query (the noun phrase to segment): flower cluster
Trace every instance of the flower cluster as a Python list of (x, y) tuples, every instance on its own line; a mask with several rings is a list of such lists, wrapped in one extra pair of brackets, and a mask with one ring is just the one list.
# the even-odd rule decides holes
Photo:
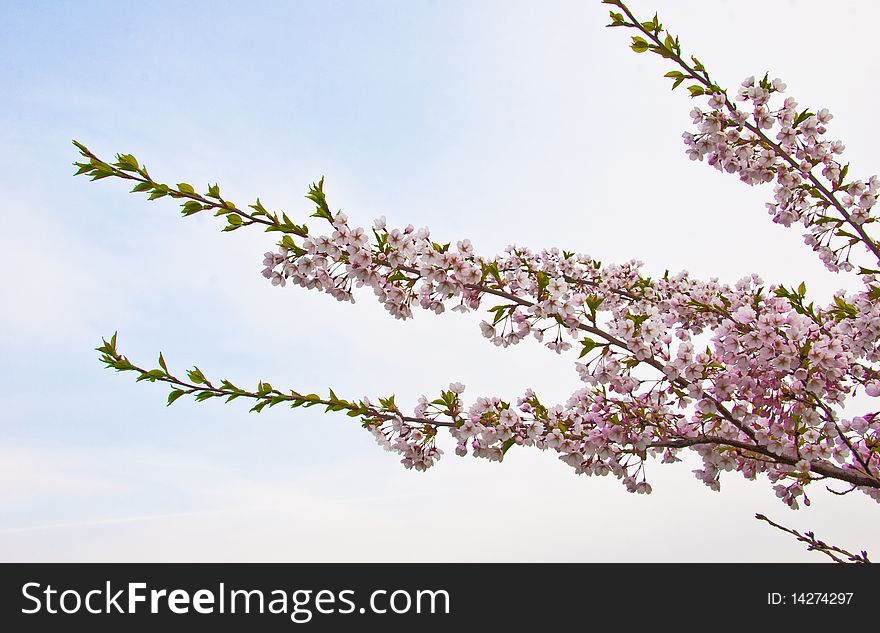
[(806, 109), (798, 111), (798, 102), (790, 96), (775, 108), (771, 103), (774, 95), (784, 92), (786, 86), (779, 78), (769, 82), (767, 77), (758, 82), (751, 76), (743, 81), (736, 99), (749, 108), (747, 112), (735, 106), (725, 92), (714, 87), (710, 89), (707, 113), (696, 107), (690, 113), (698, 131), (683, 133), (691, 160), (705, 160), (718, 170), (738, 174), (742, 181), (752, 185), (775, 181), (775, 200), (766, 204), (774, 222), (787, 226), (800, 222), (806, 228), (805, 241), (816, 251), (826, 267), (833, 271), (853, 269), (849, 253), (853, 246), (869, 238), (863, 229), (880, 191), (880, 179), (876, 175), (867, 180), (846, 181), (848, 167), (838, 160), (845, 148), (841, 140), (826, 140), (827, 124), (834, 117), (825, 107), (813, 113)]
[[(422, 396), (411, 414), (404, 414), (390, 396), (374, 406), (368, 398), (356, 401), (280, 392), (263, 383), (251, 393), (226, 382), (215, 389), (199, 371), (184, 382), (162, 369), (141, 370), (116, 353), (114, 340), (100, 348), (107, 366), (174, 385), (169, 403), (181, 395), (256, 399), (255, 411), (284, 402), (294, 407), (319, 405), (357, 417), (383, 447), (399, 454), (405, 467), (425, 471), (443, 455), (436, 438), (445, 427), (455, 443), (455, 453), (499, 461), (515, 446), (553, 451), (579, 474), (616, 476), (631, 493), (650, 493), (645, 467), (652, 458), (675, 463), (684, 449), (696, 452), (703, 464), (694, 473), (706, 486), (718, 491), (722, 472), (737, 472), (749, 479), (766, 476), (779, 498), (793, 508), (810, 503), (805, 490), (815, 481), (838, 482), (880, 501), (880, 412), (845, 415), (847, 400), (857, 393), (880, 397), (880, 270), (860, 265), (858, 291), (837, 293), (825, 308), (808, 301), (805, 284), (792, 288), (768, 284), (754, 274), (732, 284), (694, 279), (686, 272), (655, 278), (643, 274), (640, 261), (606, 265), (584, 254), (550, 249), (537, 251), (514, 244), (495, 257), (479, 256), (470, 241), (437, 242), (427, 228), (392, 228), (381, 217), (370, 227), (353, 226), (343, 212), (331, 212), (320, 181), (307, 194), (327, 231), (317, 233), (255, 203), (249, 212), (222, 198), (216, 184), (203, 195), (184, 182), (174, 187), (156, 182), (131, 154), (108, 164), (77, 143), (87, 162), (77, 163), (80, 173), (135, 181), (134, 191), (181, 199), (184, 216), (210, 209), (226, 219), (226, 232), (253, 225), (284, 234), (278, 250), (264, 254), (263, 275), (277, 286), (293, 285), (326, 293), (341, 301), (354, 301), (357, 288), (368, 289), (394, 318), (410, 319), (417, 308), (431, 312), (488, 310), (479, 327), (484, 337), (503, 348), (531, 338), (558, 354), (579, 352), (574, 365), (581, 383), (564, 404), (545, 405), (531, 389), (514, 401), (482, 396), (465, 405), (464, 386), (454, 382), (434, 400)], [(875, 268), (880, 262), (880, 248), (867, 231), (873, 221), (880, 180), (847, 181), (849, 166), (840, 162), (844, 144), (825, 139), (828, 110), (801, 111), (790, 97), (772, 107), (773, 98), (787, 88), (781, 80), (747, 78), (734, 98), (748, 107), (742, 111), (710, 77), (698, 59), (684, 60), (678, 38), (663, 32), (658, 18), (640, 23), (619, 0), (608, 1), (623, 11), (611, 14), (613, 25), (638, 30), (631, 47), (637, 52), (654, 52), (678, 65), (668, 76), (678, 85), (687, 79), (692, 97), (707, 97), (709, 110), (692, 110), (697, 131), (684, 134), (690, 156), (752, 184), (775, 182), (775, 199), (768, 205), (774, 221), (787, 226), (800, 222), (807, 229), (806, 241), (832, 271), (851, 272), (853, 246), (864, 247)]]
[[(694, 280), (686, 272), (653, 280), (640, 274), (640, 262), (606, 266), (584, 255), (511, 246), (495, 259), (477, 257), (469, 240), (459, 242), (454, 249), (432, 242), (428, 229), (390, 229), (382, 218), (369, 230), (350, 226), (344, 213), (330, 216), (331, 233), (306, 238), (296, 247), (265, 254), (263, 275), (279, 286), (288, 281), (350, 301), (357, 286), (368, 286), (395, 318), (410, 318), (417, 307), (440, 314), (451, 304), (453, 310), (470, 311), (492, 298), (492, 320), (480, 323), (483, 335), (497, 345), (510, 346), (531, 335), (559, 354), (579, 344), (583, 361), (575, 365), (586, 387), (576, 391), (564, 406), (544, 407), (531, 392), (512, 406), (496, 398), (478, 399), (465, 418), (453, 420), (450, 431), (458, 443), (456, 452), (499, 461), (513, 444), (556, 450), (564, 461), (583, 474), (616, 474), (630, 490), (650, 490), (643, 473), (646, 456), (660, 452), (671, 462), (680, 448), (693, 447), (704, 460), (697, 478), (717, 490), (721, 471), (737, 470), (750, 479), (763, 472), (784, 491), (781, 497), (794, 507), (809, 481), (833, 473), (879, 499), (878, 488), (864, 485), (880, 468), (877, 423), (839, 424), (831, 406), (842, 404), (853, 387), (864, 384), (868, 393), (880, 393), (871, 362), (880, 358), (880, 308), (873, 276), (863, 277), (867, 289), (851, 296), (840, 296), (825, 310), (803, 307), (805, 287), (790, 292), (751, 275), (732, 286)], [(433, 462), (414, 449), (410, 430), (396, 428), (396, 445), (378, 434), (383, 444), (404, 454), (404, 464), (426, 467)], [(429, 425), (441, 417), (429, 415), (423, 398), (413, 415)], [(432, 442), (428, 457), (438, 456)]]
[(415, 425), (405, 422), (402, 417), (393, 417), (391, 424), (384, 424), (367, 420), (364, 425), (374, 436), (378, 444), (387, 450), (402, 455), (401, 463), (408, 469), (423, 471), (430, 467), (439, 459), (443, 452), (434, 441), (436, 434), (436, 427), (429, 425)]

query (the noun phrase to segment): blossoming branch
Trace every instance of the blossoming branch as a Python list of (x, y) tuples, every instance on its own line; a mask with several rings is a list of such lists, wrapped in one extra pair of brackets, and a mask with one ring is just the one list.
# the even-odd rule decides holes
[(443, 455), (435, 440), (443, 429), (455, 440), (455, 453), (501, 461), (510, 449), (528, 447), (553, 451), (579, 475), (614, 475), (630, 492), (650, 493), (646, 467), (653, 457), (665, 463), (680, 461), (681, 450), (695, 451), (703, 461), (696, 478), (719, 491), (722, 472), (737, 472), (748, 479), (767, 478), (779, 498), (792, 508), (811, 503), (806, 490), (816, 482), (840, 485), (839, 495), (859, 491), (880, 502), (880, 415), (873, 411), (847, 414), (843, 407), (856, 392), (880, 397), (880, 248), (871, 233), (880, 178), (850, 179), (842, 141), (825, 138), (832, 115), (824, 108), (813, 112), (780, 95), (787, 89), (781, 80), (747, 78), (731, 98), (697, 58), (684, 56), (679, 39), (663, 28), (658, 17), (640, 22), (623, 2), (611, 1), (611, 26), (633, 30), (632, 50), (658, 54), (675, 67), (665, 75), (706, 105), (690, 112), (696, 129), (684, 133), (688, 156), (754, 185), (774, 182), (774, 195), (767, 207), (774, 223), (803, 226), (806, 243), (831, 271), (858, 276), (861, 291), (837, 294), (827, 307), (808, 299), (806, 285), (788, 289), (749, 275), (732, 284), (694, 279), (686, 271), (653, 278), (642, 273), (640, 261), (606, 264), (581, 253), (511, 246), (495, 256), (477, 254), (469, 239), (449, 243), (435, 238), (427, 228), (389, 227), (382, 217), (369, 226), (358, 226), (328, 204), (322, 179), (308, 190), (318, 228), (266, 209), (260, 201), (243, 208), (224, 198), (216, 184), (201, 193), (188, 183), (166, 184), (156, 181), (134, 156), (124, 153), (107, 163), (81, 144), (77, 174), (132, 181), (133, 191), (180, 201), (183, 216), (209, 212), (222, 219), (225, 232), (253, 226), (281, 234), (277, 249), (263, 254), (263, 276), (276, 287), (299, 286), (353, 302), (359, 289), (369, 290), (395, 319), (410, 319), (418, 309), (435, 313), (484, 311), (481, 332), (493, 344), (505, 348), (531, 339), (558, 354), (577, 355), (574, 365), (581, 384), (563, 404), (545, 403), (532, 389), (514, 397), (479, 396), (466, 404), (459, 382), (433, 397), (422, 396), (412, 411), (404, 411), (392, 397), (354, 400), (275, 389), (264, 381), (251, 391), (224, 380), (215, 385), (196, 367), (183, 379), (171, 374), (161, 354), (154, 370), (135, 365), (119, 352), (115, 335), (97, 348), (106, 366), (171, 386), (168, 404), (183, 396), (253, 400), (253, 412), (284, 403), (293, 407), (321, 405), (359, 419), (382, 447), (399, 454), (405, 467), (426, 470)]

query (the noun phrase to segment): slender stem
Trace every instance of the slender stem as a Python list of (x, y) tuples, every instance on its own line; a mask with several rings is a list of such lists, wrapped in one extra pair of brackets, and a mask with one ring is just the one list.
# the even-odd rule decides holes
[[(235, 206), (227, 206), (228, 202), (221, 198), (219, 202), (211, 200), (199, 194), (168, 188), (173, 192), (174, 197), (190, 199), (212, 209), (220, 209), (233, 212), (247, 219), (247, 224), (260, 224), (271, 227), (277, 227), (281, 224), (276, 220), (259, 217)], [(160, 184), (148, 177), (141, 176), (111, 166), (116, 177), (154, 186)], [(88, 149), (80, 147), (82, 154), (95, 161), (104, 162)]]
[[(286, 394), (275, 389), (265, 393), (253, 392), (241, 389), (232, 389), (216, 387), (210, 383), (202, 384), (195, 384), (169, 374), (148, 378), (155, 381), (166, 383), (189, 392), (209, 392), (221, 397), (243, 397), (263, 401), (271, 401), (278, 398), (289, 402), (300, 401), (304, 398), (298, 394)], [(367, 406), (363, 417), (386, 421), (397, 419), (417, 424), (447, 427), (453, 427), (456, 423), (402, 415), (398, 413), (383, 412), (373, 407)], [(134, 371), (143, 376), (149, 374), (148, 370), (133, 364), (124, 357), (117, 354), (112, 357), (118, 361), (124, 360), (128, 362), (129, 371)], [(338, 405), (339, 401), (320, 398), (316, 400), (308, 400), (316, 405), (320, 404), (329, 406)], [(348, 406), (347, 410), (359, 410), (359, 406)]]
[[(798, 541), (805, 543), (808, 550), (821, 552), (839, 564), (849, 562), (866, 564), (871, 562), (865, 550), (858, 554), (854, 554), (842, 548), (828, 544), (816, 538), (814, 532), (807, 532), (803, 534), (797, 531), (778, 524), (761, 514), (756, 514), (755, 518), (768, 524), (780, 530), (796, 537)], [(841, 559), (838, 554), (845, 556), (847, 560)]]

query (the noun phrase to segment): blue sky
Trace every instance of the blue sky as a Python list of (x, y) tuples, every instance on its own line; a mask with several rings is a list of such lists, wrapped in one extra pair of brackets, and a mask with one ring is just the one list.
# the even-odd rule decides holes
[[(73, 137), (104, 156), (131, 151), (161, 180), (219, 184), (229, 198), (245, 204), (257, 196), (268, 206), (304, 217), (308, 184), (325, 174), (330, 203), (364, 225), (383, 213), (391, 224), (425, 226), (449, 240), (469, 238), (487, 255), (512, 242), (582, 251), (607, 261), (644, 260), (649, 271), (680, 270), (732, 281), (751, 271), (786, 285), (803, 279), (823, 298), (847, 282), (824, 271), (795, 232), (769, 224), (762, 205), (772, 194), (688, 161), (680, 138), (692, 104), (682, 93), (670, 93), (661, 60), (631, 53), (624, 34), (604, 27), (607, 12), (597, 1), (505, 2), (424, 1), (200, 3), (2, 2), (0, 154), (0, 259), (6, 274), (0, 330), (0, 560), (805, 560), (799, 547), (750, 518), (757, 511), (851, 547), (880, 547), (874, 527), (880, 510), (867, 500), (818, 494), (811, 510), (792, 513), (775, 501), (769, 486), (728, 477), (721, 494), (710, 493), (682, 467), (653, 466), (654, 495), (633, 497), (612, 481), (578, 478), (549, 454), (516, 453), (501, 466), (448, 455), (429, 473), (408, 473), (346, 417), (276, 410), (254, 417), (242, 406), (182, 402), (165, 409), (165, 391), (102, 370), (91, 348), (117, 329), (124, 353), (148, 363), (160, 349), (177, 369), (196, 364), (212, 375), (316, 391), (332, 388), (353, 397), (394, 392), (406, 403), (460, 379), (470, 395), (513, 395), (532, 385), (550, 400), (564, 399), (578, 384), (571, 362), (533, 344), (502, 352), (480, 338), (477, 316), (419, 314), (412, 323), (390, 320), (367, 294), (354, 306), (292, 288), (273, 288), (259, 275), (261, 256), (275, 240), (259, 233), (222, 234), (210, 218), (181, 219), (172, 203), (130, 196), (119, 182), (72, 179)], [(769, 69), (800, 102), (833, 110), (833, 134), (845, 141), (853, 172), (868, 176), (876, 169), (874, 5), (860, 2), (713, 2), (633, 2), (635, 10), (659, 15), (727, 86)], [(573, 531), (583, 538), (538, 549), (523, 545), (523, 535), (543, 535)]]

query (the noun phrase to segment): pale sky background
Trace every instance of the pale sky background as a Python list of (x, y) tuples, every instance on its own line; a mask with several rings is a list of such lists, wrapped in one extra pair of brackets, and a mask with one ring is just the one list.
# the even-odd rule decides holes
[[(92, 348), (118, 328), (122, 351), (148, 364), (160, 349), (177, 371), (196, 363), (212, 376), (324, 392), (328, 386), (351, 397), (395, 393), (406, 406), (456, 380), (468, 385), (465, 395), (514, 397), (531, 385), (549, 401), (562, 401), (579, 385), (572, 361), (532, 343), (501, 351), (481, 338), (477, 315), (423, 313), (407, 324), (392, 320), (367, 292), (355, 306), (295, 288), (272, 288), (260, 275), (262, 254), (276, 239), (257, 232), (224, 234), (210, 217), (181, 220), (173, 201), (148, 202), (117, 181), (73, 179), (74, 137), (105, 157), (131, 151), (162, 181), (219, 182), (230, 200), (263, 203), (300, 219), (310, 212), (306, 187), (323, 174), (331, 204), (364, 225), (383, 213), (394, 225), (427, 225), (444, 240), (471, 239), (480, 253), (493, 254), (510, 242), (582, 251), (607, 261), (644, 260), (648, 271), (681, 270), (732, 282), (748, 272), (791, 285), (804, 279), (820, 301), (852, 280), (828, 274), (794, 231), (771, 224), (762, 205), (773, 195), (687, 159), (681, 139), (692, 104), (682, 91), (670, 92), (663, 59), (630, 52), (624, 31), (605, 28), (608, 8), (594, 1), (347, 1), (322, 2), (0, 2), (0, 68), (4, 97), (0, 103), (0, 260), (4, 273), (0, 335), (0, 561), (820, 561), (788, 537), (752, 519), (755, 511), (848, 548), (880, 549), (880, 507), (861, 494), (835, 498), (812, 485), (813, 508), (792, 512), (776, 500), (768, 481), (750, 482), (730, 473), (715, 494), (692, 477), (693, 463), (649, 468), (655, 494), (635, 497), (611, 478), (580, 478), (550, 453), (513, 449), (502, 465), (448, 454), (426, 474), (406, 471), (349, 417), (277, 408), (256, 417), (242, 403), (164, 404), (167, 390), (103, 370)], [(831, 135), (845, 141), (852, 174), (868, 177), (878, 169), (876, 26), (880, 5), (867, 2), (655, 1), (632, 2), (639, 15), (659, 15), (722, 84), (734, 87), (746, 76), (770, 70), (802, 104), (832, 109)]]

